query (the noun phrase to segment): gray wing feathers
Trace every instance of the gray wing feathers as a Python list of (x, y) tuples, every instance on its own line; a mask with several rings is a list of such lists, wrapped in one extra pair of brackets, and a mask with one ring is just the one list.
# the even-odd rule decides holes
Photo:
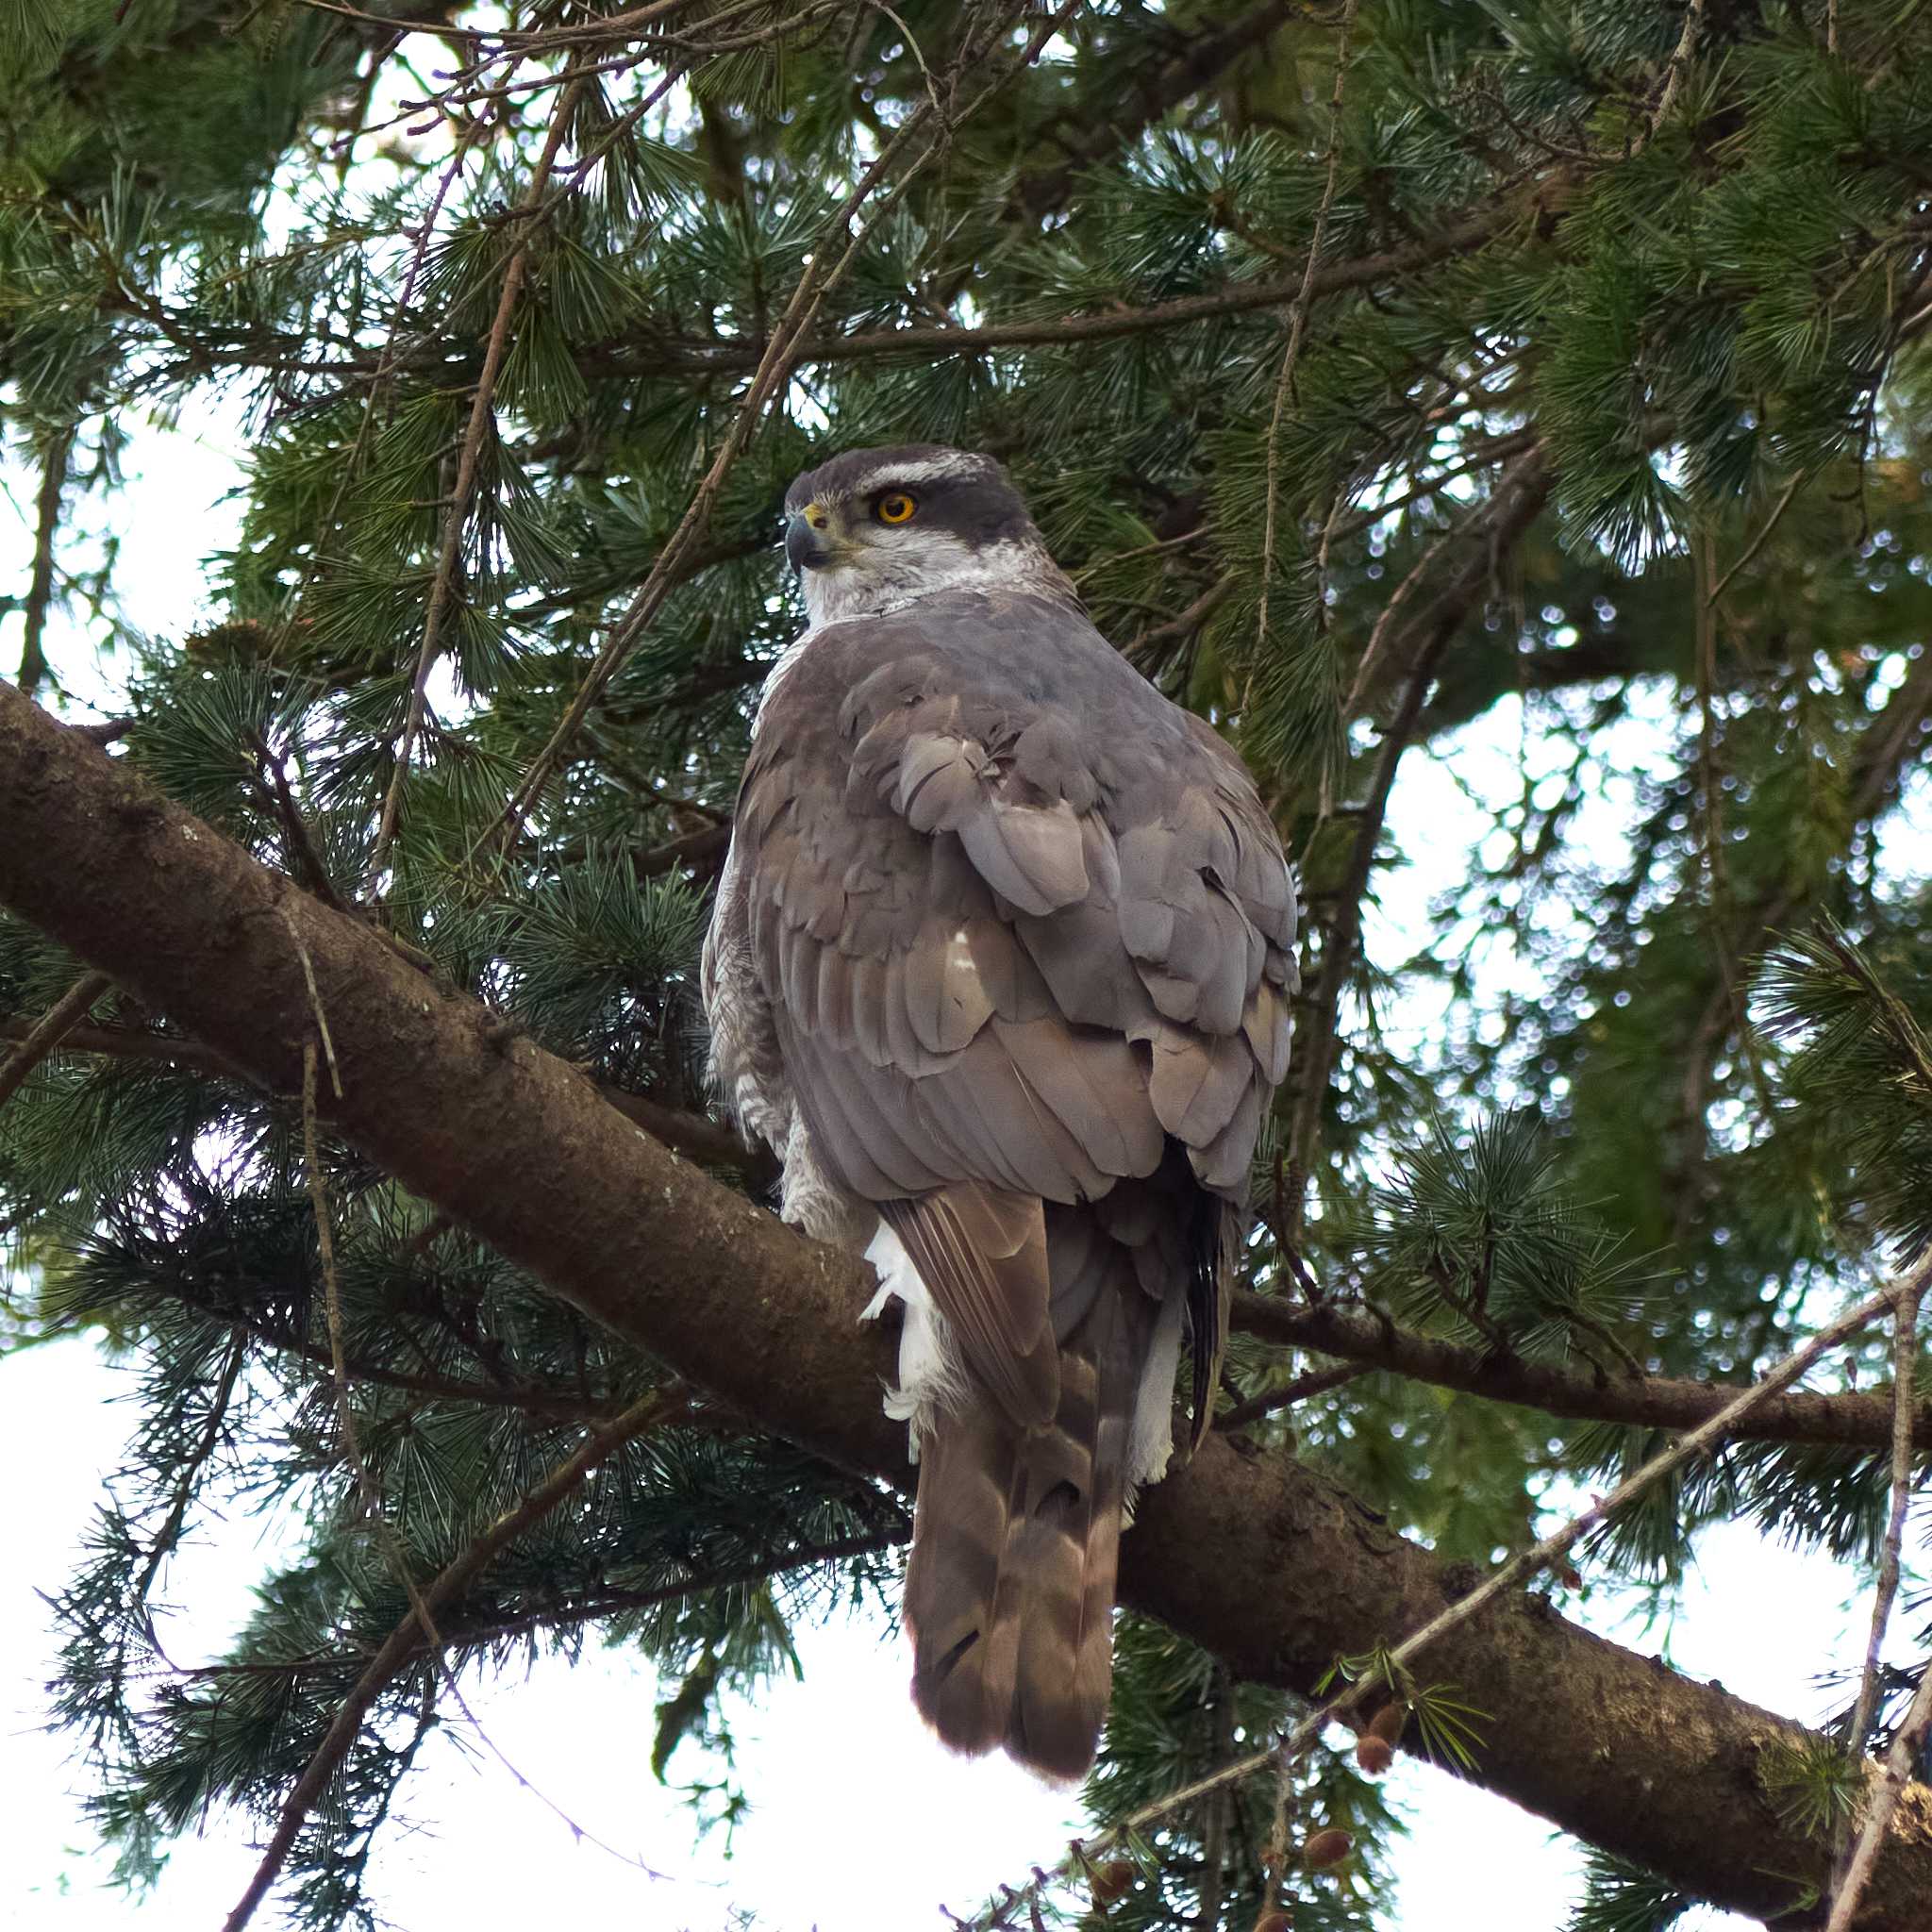
[[(1186, 1144), (1204, 1186), (1240, 1192), (1265, 1094), (1285, 1072), (1295, 918), (1292, 887), (1267, 818), (1238, 762), (1210, 730), (1167, 705), (1072, 612), (1033, 600), (964, 594), (925, 600), (914, 619), (845, 624), (819, 635), (769, 701), (741, 805), (738, 838), (748, 844), (754, 941), (796, 1030), (839, 1056), (841, 1125), (826, 1154), (858, 1192), (919, 1170), (1069, 1199), (1152, 1171), (1165, 1133)], [(884, 1108), (898, 1116), (895, 1135), (873, 1132), (860, 1116)], [(1138, 1080), (1121, 1052), (1124, 1041), (1145, 1055)]]
[(884, 1201), (881, 1209), (943, 1310), (970, 1368), (999, 1403), (1011, 1424), (1023, 1429), (1042, 1428), (1052, 1421), (1060, 1397), (1058, 1356), (1050, 1318), (1047, 1249), (1042, 1203), (1037, 1198), (971, 1184), (957, 1184), (915, 1199)]

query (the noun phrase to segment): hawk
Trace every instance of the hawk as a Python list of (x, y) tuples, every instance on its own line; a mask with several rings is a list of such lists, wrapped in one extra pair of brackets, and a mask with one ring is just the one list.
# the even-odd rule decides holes
[(946, 1745), (972, 1755), (999, 1746), (1046, 1776), (1072, 1780), (1090, 1768), (1108, 1702), (1118, 1541), (1133, 1491), (1165, 1472), (1182, 1332), (1191, 1341), (1193, 1442), (1209, 1418), (1257, 1127), (1288, 1064), (1297, 908), (1290, 868), (1245, 767), (1211, 727), (1162, 697), (1093, 627), (1000, 464), (983, 455), (916, 445), (848, 452), (800, 477), (787, 493), (787, 555), (801, 575), (809, 627), (780, 655), (763, 691), (702, 967), (716, 1079), (741, 1126), (782, 1158), (782, 1213), (812, 1235), (865, 1253), (904, 1317), (891, 1415), (908, 1420), (920, 1475), (905, 1596), (917, 1707)]

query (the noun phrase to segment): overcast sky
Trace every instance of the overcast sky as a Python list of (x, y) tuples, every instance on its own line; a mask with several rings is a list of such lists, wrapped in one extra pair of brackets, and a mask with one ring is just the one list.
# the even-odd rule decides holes
[[(758, 1932), (908, 1932), (1058, 1857), (1078, 1823), (1064, 1800), (999, 1761), (968, 1766), (942, 1756), (909, 1712), (904, 1657), (877, 1626), (851, 1624), (799, 1634), (804, 1681), (774, 1683), (757, 1709), (734, 1708), (741, 1778), (756, 1806), (727, 1858), (718, 1836), (694, 1845), (690, 1814), (648, 1772), (658, 1684), (630, 1655), (602, 1651), (480, 1688), (472, 1704), (493, 1741), (534, 1787), (588, 1830), (668, 1875), (658, 1879), (574, 1838), (543, 1801), (452, 1729), (434, 1739), (374, 1865), (376, 1894), (407, 1932), (504, 1932), (558, 1919), (671, 1932), (727, 1932), (734, 1907), (754, 1911)], [(58, 1590), (134, 1419), (127, 1377), (86, 1340), (42, 1346), (0, 1363), (0, 1467), (8, 1471), (8, 1562), (0, 1583), (0, 1925), (81, 1932), (125, 1923), (126, 1901), (106, 1890), (62, 1743), (42, 1730), (53, 1638), (40, 1591)], [(1679, 1618), (1646, 1634), (1600, 1593), (1581, 1613), (1591, 1626), (1790, 1715), (1815, 1720), (1830, 1703), (1810, 1674), (1859, 1655), (1867, 1608), (1850, 1574), (1730, 1526), (1709, 1537)], [(1405, 1763), (1392, 1779), (1415, 1828), (1397, 1858), (1401, 1932), (1556, 1932), (1576, 1892), (1577, 1850), (1537, 1819), (1439, 1774)], [(178, 636), (206, 607), (198, 559), (231, 540), (240, 434), (225, 442), (145, 428), (128, 454), (129, 485), (106, 506), (122, 545), (118, 582), (127, 620), (154, 635)], [(1459, 863), (1479, 821), (1440, 760), (1413, 753), (1404, 763), (1391, 824), (1425, 861), (1391, 876), (1368, 938), (1388, 965), (1412, 953), (1447, 867)], [(165, 1644), (177, 1665), (213, 1659), (246, 1612), (248, 1586), (274, 1559), (254, 1520), (207, 1524), (162, 1574)], [(219, 1815), (179, 1848), (142, 1916), (148, 1926), (216, 1929), (253, 1869), (247, 1826)], [(32, 483), (13, 471), (0, 513), (0, 582), (25, 580)], [(1503, 719), (1457, 754), (1464, 780), (1517, 772), (1515, 728)], [(71, 689), (90, 688), (87, 640), (57, 622), (49, 653)], [(0, 663), (18, 660), (19, 622), (0, 622)], [(1745, 1923), (1709, 1913), (1685, 1924), (1704, 1929)]]

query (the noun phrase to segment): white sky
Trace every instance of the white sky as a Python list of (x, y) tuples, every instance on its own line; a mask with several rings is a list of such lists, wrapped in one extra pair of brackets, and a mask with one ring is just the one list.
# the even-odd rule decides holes
[[(454, 1923), (482, 1932), (562, 1921), (680, 1932), (728, 1932), (734, 1907), (754, 1911), (759, 1932), (894, 1932), (941, 1924), (940, 1904), (966, 1911), (995, 1887), (1058, 1857), (1079, 1822), (1060, 1798), (1000, 1761), (969, 1766), (941, 1755), (909, 1712), (904, 1659), (877, 1628), (850, 1624), (798, 1635), (805, 1680), (774, 1682), (756, 1710), (733, 1707), (741, 1777), (757, 1807), (727, 1862), (719, 1837), (694, 1846), (689, 1812), (650, 1779), (649, 1756), (658, 1686), (632, 1656), (606, 1651), (482, 1687), (472, 1705), (492, 1739), (532, 1783), (586, 1828), (671, 1876), (656, 1880), (584, 1844), (488, 1756), (434, 1739), (375, 1862), (375, 1890), (395, 1924), (423, 1932)], [(8, 1564), (0, 1584), (0, 1926), (78, 1932), (123, 1924), (128, 1902), (104, 1887), (63, 1744), (42, 1730), (54, 1641), (42, 1591), (64, 1582), (100, 1488), (134, 1423), (125, 1374), (81, 1340), (0, 1360), (0, 1468), (8, 1469)], [(1600, 1596), (1582, 1612), (1594, 1629), (1668, 1655), (1679, 1667), (1790, 1715), (1816, 1720), (1829, 1703), (1809, 1674), (1857, 1657), (1868, 1610), (1850, 1574), (1820, 1557), (1794, 1556), (1733, 1524), (1710, 1535), (1674, 1625), (1645, 1635)], [(1406, 1761), (1391, 1779), (1415, 1827), (1395, 1859), (1401, 1892), (1390, 1923), (1418, 1932), (1555, 1932), (1576, 1891), (1577, 1848), (1507, 1804)], [(198, 558), (230, 540), (237, 448), (145, 429), (128, 454), (129, 485), (107, 508), (123, 545), (118, 579), (127, 619), (152, 634), (177, 635), (204, 606)], [(1378, 958), (1391, 964), (1413, 950), (1433, 893), (1465, 854), (1478, 821), (1436, 761), (1406, 760), (1391, 818), (1428, 859), (1391, 877), (1369, 937)], [(161, 1576), (167, 1648), (178, 1664), (213, 1659), (247, 1609), (247, 1587), (274, 1560), (251, 1521), (205, 1525)], [(179, 1847), (142, 1914), (148, 1926), (216, 1928), (253, 1869), (246, 1824), (219, 1815)], [(0, 505), (0, 582), (25, 582), (31, 532)], [(77, 688), (87, 689), (89, 647), (71, 625), (56, 623), (49, 652)], [(0, 664), (18, 660), (19, 623), (0, 622)], [(1705, 1929), (1745, 1923), (1710, 1914), (1686, 1924)], [(8, 477), (17, 506), (32, 503), (17, 469)]]

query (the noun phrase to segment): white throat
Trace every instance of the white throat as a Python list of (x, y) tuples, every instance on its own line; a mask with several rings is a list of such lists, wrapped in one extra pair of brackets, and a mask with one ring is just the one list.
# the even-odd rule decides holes
[(918, 554), (900, 558), (875, 552), (862, 564), (805, 572), (802, 587), (811, 630), (854, 618), (891, 615), (927, 597), (953, 591), (997, 591), (1070, 597), (1071, 585), (1039, 543), (1017, 537), (973, 550), (954, 540), (924, 546)]

